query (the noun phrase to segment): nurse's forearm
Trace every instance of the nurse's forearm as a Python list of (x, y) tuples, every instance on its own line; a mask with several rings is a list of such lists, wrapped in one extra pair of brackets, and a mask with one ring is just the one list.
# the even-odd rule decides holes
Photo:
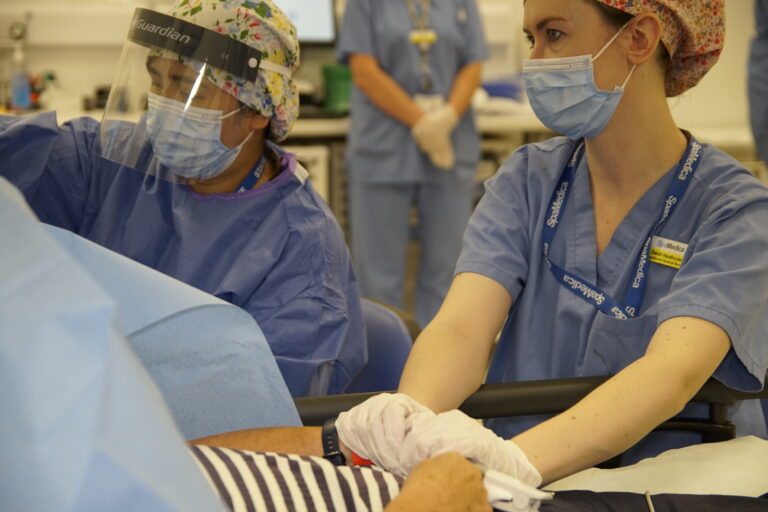
[(434, 319), (423, 331), (414, 345), (400, 381), (399, 390), (436, 411), (443, 411), (456, 408), (481, 385), (494, 343), (512, 305), (513, 300), (507, 289), (495, 280), (484, 275), (468, 272), (462, 272), (455, 276), (444, 301)]
[(576, 405), (563, 413), (517, 436), (513, 440), (526, 454), (531, 462), (540, 472), (544, 482), (550, 482), (599, 463), (629, 448), (657, 425), (680, 410), (681, 400), (675, 399), (676, 391), (667, 387), (663, 389), (648, 384), (661, 377), (641, 360), (627, 368)]
[(427, 327), (414, 345), (401, 377), (398, 391), (405, 393), (435, 411), (440, 412), (458, 408), (472, 393), (476, 391), (482, 382), (490, 353), (490, 347), (482, 349), (450, 325), (433, 322)]
[(481, 385), (495, 339), (512, 305), (512, 298), (506, 289), (496, 281), (483, 275), (466, 272), (456, 276), (435, 318), (419, 336), (409, 357), (400, 381), (399, 390), (436, 411), (443, 411), (456, 408)]
[(480, 83), (482, 70), (482, 62), (474, 62), (462, 68), (456, 75), (450, 95), (449, 101), (456, 111), (460, 118), (468, 108), (471, 103), (472, 96)]
[(552, 481), (603, 461), (628, 449), (658, 425), (679, 412), (709, 378), (725, 356), (730, 345), (728, 337), (720, 328), (700, 319), (682, 317), (669, 320), (659, 327), (646, 354), (605, 383), (569, 410), (517, 436), (513, 440), (527, 455), (530, 461), (542, 475), (544, 482)]
[(424, 113), (420, 107), (414, 103), (409, 94), (390, 76), (379, 67), (378, 62), (373, 56), (361, 54), (355, 54), (350, 57), (349, 64), (354, 82), (372, 103), (382, 111), (411, 128)]

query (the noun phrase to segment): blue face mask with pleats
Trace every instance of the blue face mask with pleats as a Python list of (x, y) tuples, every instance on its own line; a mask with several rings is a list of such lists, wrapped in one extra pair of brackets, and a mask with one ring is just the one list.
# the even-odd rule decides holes
[(222, 120), (235, 114), (239, 109), (224, 115), (221, 111), (188, 106), (181, 102), (151, 93), (148, 99), (148, 111), (146, 119), (148, 134), (155, 155), (162, 164), (181, 177), (198, 180), (207, 180), (219, 175), (231, 165), (252, 133), (240, 144), (234, 148), (229, 148), (220, 141)]
[(624, 89), (636, 67), (633, 66), (623, 84), (610, 91), (599, 90), (595, 83), (593, 63), (616, 39), (627, 25), (624, 25), (593, 58), (591, 55), (549, 59), (527, 59), (523, 65), (523, 74), (527, 95), (532, 108), (539, 119), (545, 126), (572, 139), (593, 138), (602, 132), (612, 117), (623, 95)]

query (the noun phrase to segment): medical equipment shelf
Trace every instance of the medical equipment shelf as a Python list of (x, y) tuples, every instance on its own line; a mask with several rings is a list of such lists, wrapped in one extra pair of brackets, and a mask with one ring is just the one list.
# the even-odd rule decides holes
[[(610, 377), (580, 377), (576, 378), (503, 383), (484, 384), (461, 405), (460, 409), (472, 417), (485, 419), (489, 418), (556, 413), (569, 408), (606, 381)], [(681, 430), (701, 432), (706, 443), (731, 439), (735, 436), (735, 427), (727, 418), (727, 407), (741, 400), (768, 398), (768, 387), (761, 392), (751, 393), (732, 390), (711, 378), (693, 398), (692, 402), (709, 404), (710, 416), (706, 419), (675, 418), (659, 426), (656, 430)], [(301, 418), (305, 425), (321, 425), (324, 420), (358, 404), (377, 393), (354, 394), (298, 398), (295, 402)]]

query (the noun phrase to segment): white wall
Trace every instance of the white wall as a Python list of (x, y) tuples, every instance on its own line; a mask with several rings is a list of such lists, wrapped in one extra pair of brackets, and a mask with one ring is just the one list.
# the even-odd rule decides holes
[(750, 41), (754, 35), (754, 16), (752, 0), (727, 0), (726, 5), (726, 40), (723, 52), (718, 62), (702, 80), (699, 85), (675, 99), (669, 100), (677, 123), (682, 126), (723, 127), (735, 127), (748, 126), (749, 120), (747, 93), (747, 67)]
[[(92, 93), (95, 86), (109, 83), (113, 78), (132, 9), (137, 6), (160, 8), (167, 4), (169, 0), (0, 0), (0, 80), (8, 76), (8, 63), (10, 56), (7, 25), (13, 20), (22, 18), (25, 12), (31, 12), (30, 33), (30, 45), (28, 52), (29, 69), (33, 72), (54, 71), (67, 95), (78, 100), (81, 96)], [(675, 117), (682, 126), (729, 127), (744, 127), (748, 125), (748, 112), (746, 86), (746, 67), (750, 39), (754, 31), (752, 0), (728, 0), (727, 5), (727, 34), (725, 48), (720, 61), (696, 88), (671, 102)], [(318, 63), (333, 59), (333, 50), (312, 49), (304, 52), (304, 63), (299, 73), (313, 80), (319, 79)], [(513, 13), (506, 32), (511, 40), (510, 47), (525, 52), (520, 20), (515, 20)], [(517, 16), (522, 17), (522, 4), (517, 0), (478, 0), (481, 10), (492, 13), (501, 5), (512, 3), (518, 6)], [(498, 44), (499, 34), (505, 30), (497, 21), (488, 29), (492, 44)], [(509, 65), (514, 69), (520, 57), (509, 56)], [(496, 67), (494, 74), (503, 72)]]

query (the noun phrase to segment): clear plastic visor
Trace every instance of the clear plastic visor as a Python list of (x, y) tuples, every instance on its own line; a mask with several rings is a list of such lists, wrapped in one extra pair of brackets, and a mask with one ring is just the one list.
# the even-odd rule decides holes
[[(205, 179), (222, 173), (236, 156), (238, 147), (249, 134), (247, 116), (255, 114), (207, 78), (213, 69), (223, 69), (213, 65), (205, 52), (180, 48), (178, 40), (187, 37), (184, 31), (190, 27), (186, 22), (145, 10), (137, 10), (128, 39), (124, 46), (102, 119), (97, 153), (104, 158), (125, 166), (177, 181), (181, 178)], [(220, 43), (232, 46), (231, 38), (191, 25), (195, 32), (206, 36), (192, 46), (208, 43), (208, 48)], [(255, 76), (260, 62), (260, 53), (243, 55), (252, 62), (243, 64), (243, 69)], [(143, 38), (142, 26), (155, 39), (159, 38), (158, 32), (164, 32), (170, 43), (160, 38), (157, 46)], [(150, 24), (146, 19), (147, 13), (164, 17)], [(226, 40), (213, 40), (212, 36), (221, 36)], [(190, 52), (185, 55), (176, 51)]]

